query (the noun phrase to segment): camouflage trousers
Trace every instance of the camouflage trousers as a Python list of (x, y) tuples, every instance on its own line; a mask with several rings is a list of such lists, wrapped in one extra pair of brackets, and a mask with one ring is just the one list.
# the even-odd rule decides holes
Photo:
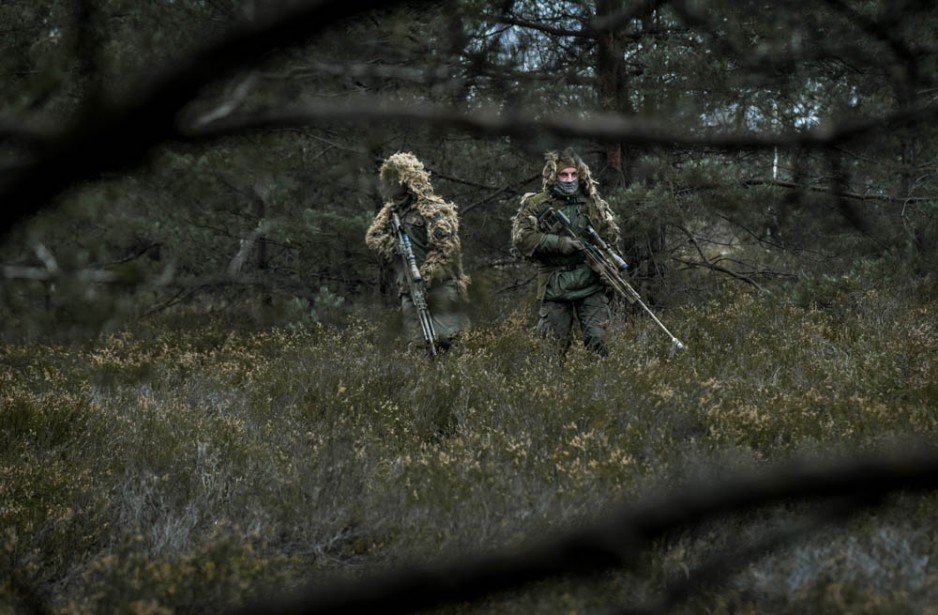
[(540, 336), (553, 339), (559, 344), (561, 354), (565, 353), (571, 342), (572, 326), (574, 319), (578, 320), (584, 339), (584, 346), (602, 356), (606, 356), (608, 352), (606, 346), (607, 327), (611, 316), (608, 300), (603, 292), (599, 291), (581, 299), (573, 300), (546, 300), (541, 303), (537, 331)]
[[(441, 284), (433, 286), (427, 291), (427, 301), (440, 349), (445, 349), (449, 347), (460, 332), (469, 329), (469, 320), (465, 310), (466, 306), (460, 295), (455, 281), (450, 280)], [(425, 342), (415, 306), (409, 294), (404, 294), (400, 296), (406, 334), (410, 347), (423, 347)]]

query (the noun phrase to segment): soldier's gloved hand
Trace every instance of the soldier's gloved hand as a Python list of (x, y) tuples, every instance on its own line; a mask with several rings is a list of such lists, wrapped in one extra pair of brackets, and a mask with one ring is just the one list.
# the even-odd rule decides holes
[(557, 246), (558, 252), (564, 255), (570, 255), (576, 253), (579, 249), (577, 240), (567, 236), (559, 236), (558, 239)]

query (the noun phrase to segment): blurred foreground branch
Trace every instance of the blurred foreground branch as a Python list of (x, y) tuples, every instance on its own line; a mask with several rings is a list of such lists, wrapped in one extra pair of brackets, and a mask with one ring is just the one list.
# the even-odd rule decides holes
[(554, 539), (515, 550), (481, 555), (454, 562), (416, 565), (410, 569), (375, 575), (350, 584), (324, 584), (289, 602), (259, 605), (241, 610), (244, 614), (257, 612), (306, 613), (400, 612), (477, 599), (534, 582), (560, 576), (590, 577), (603, 571), (633, 567), (656, 540), (675, 530), (703, 523), (725, 515), (792, 500), (844, 501), (844, 513), (877, 505), (883, 496), (901, 491), (922, 491), (938, 489), (938, 448), (907, 446), (900, 452), (882, 452), (844, 462), (821, 465), (816, 461), (791, 462), (766, 472), (725, 478), (714, 484), (693, 483), (642, 505), (625, 507), (607, 518)]
[(104, 172), (131, 167), (156, 145), (169, 141), (206, 141), (246, 131), (304, 126), (332, 121), (431, 126), (443, 130), (459, 130), (483, 136), (509, 136), (522, 140), (545, 135), (560, 139), (582, 138), (640, 146), (682, 146), (702, 148), (763, 150), (776, 147), (825, 150), (893, 128), (926, 123), (938, 117), (938, 103), (904, 109), (878, 118), (830, 124), (806, 131), (769, 133), (724, 131), (704, 126), (675, 127), (643, 118), (600, 113), (589, 117), (552, 116), (542, 117), (520, 111), (505, 113), (455, 111), (451, 106), (385, 104), (379, 99), (242, 116), (229, 115), (227, 107), (218, 121), (205, 122), (212, 114), (179, 127), (176, 115), (196, 97), (201, 88), (232, 69), (256, 63), (265, 51), (301, 43), (343, 18), (392, 4), (375, 0), (351, 0), (309, 3), (265, 25), (249, 24), (215, 45), (191, 57), (144, 89), (137, 99), (120, 105), (90, 109), (73, 127), (43, 141), (43, 154), (10, 178), (0, 192), (0, 200), (5, 206), (0, 218), (0, 236), (19, 221), (47, 206), (50, 200), (70, 186)]
[(84, 282), (97, 283), (124, 283), (125, 281), (119, 273), (112, 271), (87, 269), (66, 273), (62, 273), (46, 268), (11, 265), (0, 266), (0, 277), (7, 280), (28, 280), (49, 282), (64, 279), (69, 276)]
[(499, 113), (482, 110), (467, 112), (458, 111), (449, 106), (410, 104), (384, 104), (380, 101), (367, 101), (356, 104), (322, 105), (230, 118), (204, 126), (187, 128), (178, 136), (183, 140), (208, 140), (252, 130), (275, 129), (302, 126), (328, 121), (386, 123), (391, 122), (403, 125), (421, 125), (444, 129), (454, 129), (485, 136), (509, 136), (523, 140), (536, 135), (545, 135), (566, 139), (576, 138), (591, 139), (601, 143), (619, 141), (638, 146), (681, 146), (699, 148), (765, 150), (777, 147), (783, 148), (828, 149), (842, 143), (860, 139), (889, 128), (927, 122), (938, 118), (938, 104), (930, 104), (876, 118), (832, 124), (806, 131), (769, 133), (724, 131), (702, 126), (675, 127), (643, 117), (628, 117), (612, 114), (595, 114), (586, 117), (544, 116), (521, 112)]
[(790, 523), (779, 529), (764, 534), (744, 545), (737, 545), (709, 558), (691, 570), (686, 571), (686, 576), (681, 580), (669, 584), (660, 601), (656, 604), (641, 608), (630, 608), (619, 612), (623, 615), (644, 615), (672, 613), (680, 604), (705, 587), (726, 581), (749, 565), (774, 550), (801, 540), (835, 523), (847, 521), (852, 516), (872, 505), (878, 505), (880, 500), (870, 499), (864, 503), (861, 499), (852, 498), (842, 501), (838, 499), (821, 510), (798, 522)]
[[(72, 185), (101, 173), (134, 166), (155, 146), (172, 138), (177, 132), (176, 123), (179, 112), (194, 99), (205, 85), (229, 76), (231, 70), (260, 63), (270, 51), (302, 44), (341, 21), (359, 14), (400, 4), (402, 0), (321, 0), (304, 2), (268, 21), (243, 21), (225, 38), (177, 62), (160, 76), (137, 88), (137, 97), (119, 104), (95, 104), (85, 110), (73, 125), (45, 142), (45, 153), (0, 189), (0, 200), (4, 205), (0, 220), (0, 235), (5, 234), (14, 224), (47, 206), (50, 200)], [(422, 4), (425, 0), (410, 0), (411, 4)]]

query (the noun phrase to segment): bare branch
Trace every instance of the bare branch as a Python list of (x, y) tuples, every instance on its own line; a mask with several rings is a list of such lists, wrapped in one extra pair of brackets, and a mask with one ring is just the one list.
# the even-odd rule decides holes
[[(801, 184), (789, 181), (768, 179), (746, 179), (734, 184), (709, 183), (683, 186), (675, 190), (675, 194), (683, 195), (695, 192), (731, 189), (735, 184), (747, 187), (762, 186), (768, 186), (788, 189), (798, 191), (804, 191), (828, 194), (833, 194), (831, 187)], [(863, 194), (855, 192), (844, 191), (837, 195), (841, 198), (862, 201), (873, 201), (900, 204), (904, 205), (917, 202), (930, 202), (938, 200), (938, 196), (909, 197), (903, 198), (890, 195), (870, 194)]]
[(450, 80), (452, 76), (451, 70), (444, 66), (426, 70), (405, 66), (371, 63), (355, 63), (315, 62), (307, 67), (294, 69), (281, 73), (262, 75), (264, 80), (290, 80), (306, 77), (326, 75), (346, 77), (357, 79), (375, 78), (426, 84), (434, 84)]
[[(938, 196), (926, 197), (908, 197), (904, 198), (886, 195), (864, 194), (844, 191), (838, 195), (842, 198), (847, 198), (855, 200), (889, 202), (902, 204), (919, 201), (931, 201), (938, 200)], [(741, 182), (746, 186), (758, 186), (762, 185), (817, 192), (830, 193), (832, 189), (818, 186), (808, 186), (780, 180), (756, 179), (751, 179)], [(721, 186), (713, 186), (718, 188)]]
[(431, 166), (427, 166), (427, 170), (431, 173), (431, 177), (438, 177), (445, 180), (464, 185), (482, 189), (489, 191), (494, 191), (499, 189), (498, 187), (489, 185), (458, 177), (444, 173), (437, 168)]
[(671, 259), (692, 268), (701, 268), (713, 270), (722, 273), (751, 285), (759, 290), (768, 294), (773, 294), (750, 277), (746, 275), (738, 273), (709, 261), (696, 261), (674, 257)]
[(508, 184), (493, 191), (493, 192), (479, 200), (461, 208), (461, 212), (464, 214), (476, 208), (486, 204), (506, 193), (510, 196), (518, 194), (517, 189), (522, 187), (540, 178), (542, 174), (538, 173), (513, 184)]
[(134, 260), (148, 253), (152, 250), (159, 250), (163, 244), (159, 242), (152, 242), (138, 248), (127, 256), (99, 265), (103, 267), (110, 267), (129, 262)]
[(702, 262), (692, 261), (674, 257), (673, 260), (692, 267), (702, 267), (720, 272), (745, 282), (755, 287), (761, 291), (771, 294), (768, 290), (763, 287), (746, 275), (738, 273), (711, 262), (707, 257), (694, 236), (689, 230), (680, 225), (671, 223), (670, 226), (674, 227), (687, 236), (696, 249), (700, 257)]
[(493, 293), (498, 295), (516, 290), (528, 286), (536, 278), (536, 274), (530, 276), (523, 280), (517, 280), (513, 283), (498, 289)]
[(29, 280), (46, 282), (60, 280), (70, 277), (86, 282), (97, 283), (119, 283), (124, 281), (120, 275), (114, 271), (85, 269), (72, 272), (62, 272), (45, 268), (10, 265), (4, 265), (0, 270), (0, 274), (4, 279), (13, 280)]
[(418, 104), (398, 105), (372, 101), (353, 104), (311, 106), (230, 119), (199, 128), (189, 127), (179, 136), (183, 140), (203, 140), (217, 138), (249, 130), (273, 129), (311, 125), (327, 121), (386, 123), (391, 122), (403, 125), (426, 125), (444, 129), (456, 129), (480, 135), (504, 135), (524, 140), (536, 135), (547, 134), (562, 139), (583, 138), (603, 142), (620, 141), (638, 146), (656, 146), (675, 145), (694, 148), (766, 150), (776, 147), (795, 147), (807, 149), (827, 149), (844, 142), (859, 139), (888, 128), (925, 122), (938, 117), (938, 103), (898, 112), (878, 118), (843, 123), (801, 132), (760, 133), (756, 132), (727, 132), (699, 126), (678, 128), (641, 117), (627, 117), (611, 114), (596, 114), (584, 117), (554, 116), (539, 116), (517, 112), (503, 114), (482, 110), (463, 113), (448, 106)]
[(163, 311), (186, 300), (194, 295), (204, 287), (200, 286), (192, 286), (194, 287), (180, 289), (170, 298), (146, 310), (141, 316), (144, 318)]
[(591, 38), (595, 38), (594, 34), (586, 30), (574, 30), (566, 29), (511, 16), (499, 16), (498, 21), (506, 24), (535, 30), (556, 36), (565, 37)]
[[(178, 112), (195, 97), (203, 86), (226, 76), (234, 69), (259, 63), (270, 50), (302, 44), (339, 21), (359, 14), (400, 4), (404, 0), (319, 0), (303, 3), (268, 22), (244, 22), (226, 38), (178, 63), (168, 72), (135, 90), (140, 94), (134, 99), (120, 104), (91, 109), (58, 139), (57, 147), (0, 190), (0, 201), (5, 205), (0, 220), (0, 235), (4, 234), (17, 222), (47, 206), (51, 199), (73, 184), (103, 172), (126, 168), (138, 164), (150, 149), (176, 133), (175, 123)], [(413, 4), (426, 4), (428, 0), (408, 0)]]

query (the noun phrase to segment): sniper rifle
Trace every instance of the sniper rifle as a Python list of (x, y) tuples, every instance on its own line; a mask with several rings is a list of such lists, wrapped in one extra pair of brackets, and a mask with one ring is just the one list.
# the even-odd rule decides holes
[(560, 224), (566, 235), (575, 240), (579, 249), (584, 253), (591, 268), (598, 273), (603, 281), (617, 293), (622, 296), (631, 303), (638, 303), (649, 315), (653, 320), (670, 338), (673, 345), (680, 349), (686, 349), (685, 345), (672, 334), (642, 300), (639, 294), (624, 278), (622, 274), (629, 269), (628, 263), (611, 247), (607, 244), (589, 223), (586, 227), (587, 237), (583, 238), (578, 235), (568, 217), (560, 210), (549, 207), (544, 216), (550, 215)]
[(424, 339), (432, 357), (438, 356), (437, 337), (431, 314), (428, 307), (425, 283), (421, 275), (414, 255), (411, 241), (404, 228), (397, 211), (392, 209), (391, 214), (392, 227), (396, 238), (396, 248), (402, 259), (407, 283), (411, 298), (415, 307)]

